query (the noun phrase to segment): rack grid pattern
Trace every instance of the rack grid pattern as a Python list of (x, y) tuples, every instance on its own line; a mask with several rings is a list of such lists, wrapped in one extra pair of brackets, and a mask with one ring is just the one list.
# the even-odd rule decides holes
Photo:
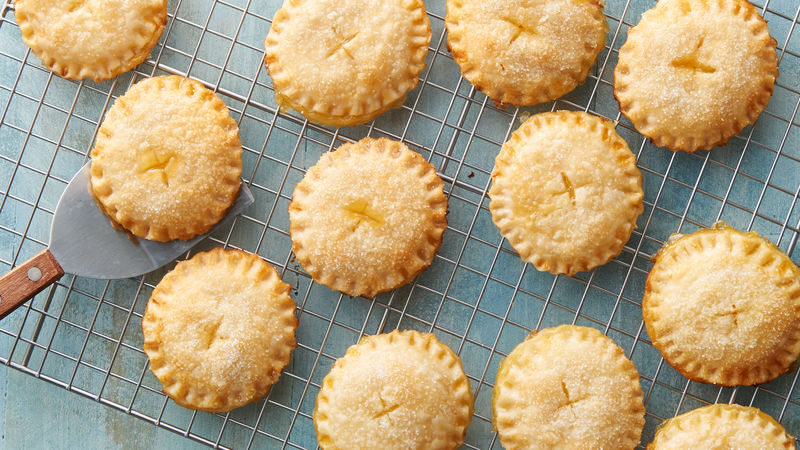
[[(387, 113), (365, 126), (337, 130), (309, 123), (295, 113), (279, 111), (263, 60), (263, 41), (279, 1), (221, 0), (170, 0), (166, 31), (146, 62), (127, 74), (100, 84), (64, 80), (48, 72), (20, 40), (12, 1), (4, 0), (0, 10), (0, 270), (4, 272), (47, 246), (49, 225), (58, 197), (74, 173), (86, 162), (104, 112), (134, 81), (160, 74), (188, 75), (214, 90), (226, 102), (240, 127), (244, 150), (244, 175), (257, 203), (220, 227), (193, 252), (221, 245), (256, 252), (269, 261), (293, 287), (300, 323), (292, 362), (266, 398), (226, 414), (195, 412), (179, 407), (162, 394), (142, 352), (141, 319), (150, 291), (171, 266), (139, 278), (106, 282), (67, 275), (0, 323), (0, 362), (34, 376), (210, 446), (241, 448), (315, 448), (316, 442), (311, 415), (319, 385), (335, 359), (362, 336), (404, 327), (433, 332), (462, 358), (476, 398), (475, 415), (467, 434), (466, 448), (501, 448), (491, 425), (491, 392), (499, 361), (532, 330), (565, 322), (597, 327), (621, 345), (640, 371), (647, 411), (643, 445), (650, 441), (661, 420), (712, 402), (732, 402), (756, 406), (781, 421), (791, 434), (800, 434), (800, 394), (797, 370), (759, 387), (722, 388), (688, 381), (663, 361), (648, 339), (641, 320), (641, 299), (651, 257), (672, 232), (690, 232), (723, 220), (740, 229), (756, 230), (800, 262), (800, 122), (800, 31), (796, 31), (800, 7), (791, 0), (755, 0), (777, 41), (780, 75), (771, 102), (758, 121), (722, 148), (690, 155), (657, 148), (640, 136), (620, 113), (612, 92), (613, 69), (627, 30), (655, 0), (607, 0), (606, 13), (610, 27), (607, 43), (586, 83), (560, 100), (531, 108), (501, 110), (463, 79), (447, 48), (444, 0), (430, 0), (427, 5), (433, 32), (426, 68), (402, 108)], [(525, 265), (492, 225), (487, 194), (494, 157), (513, 129), (529, 114), (556, 109), (585, 110), (618, 122), (617, 130), (633, 149), (644, 178), (645, 210), (622, 254), (604, 267), (572, 277), (552, 276)], [(287, 208), (295, 184), (322, 153), (366, 136), (400, 139), (438, 167), (450, 204), (444, 243), (432, 266), (411, 284), (371, 300), (344, 296), (312, 282), (292, 257)]]

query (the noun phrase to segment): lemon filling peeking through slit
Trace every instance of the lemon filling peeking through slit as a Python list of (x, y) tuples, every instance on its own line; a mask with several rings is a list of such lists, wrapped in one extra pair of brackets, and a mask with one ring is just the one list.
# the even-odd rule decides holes
[(343, 207), (346, 213), (351, 218), (356, 220), (351, 229), (354, 232), (363, 222), (377, 228), (385, 224), (385, 218), (377, 211), (372, 208), (366, 200), (356, 200)]
[(159, 180), (165, 187), (169, 187), (170, 182), (170, 178), (173, 178), (177, 170), (177, 159), (174, 153), (154, 150), (150, 149), (143, 154), (139, 160), (138, 170), (141, 176), (148, 178), (153, 178)]

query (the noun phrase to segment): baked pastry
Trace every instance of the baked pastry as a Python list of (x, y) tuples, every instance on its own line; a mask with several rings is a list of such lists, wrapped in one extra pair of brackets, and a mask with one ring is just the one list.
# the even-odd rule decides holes
[(643, 210), (642, 178), (628, 145), (615, 131), (612, 122), (581, 112), (559, 111), (532, 115), (507, 141), (496, 158), (492, 176), (493, 183), (489, 191), (492, 218), (502, 234), (525, 261), (533, 263), (537, 269), (557, 274), (562, 273), (570, 275), (602, 265), (619, 255), (636, 225), (636, 219)]
[(654, 8), (644, 13), (639, 24), (629, 30), (627, 40), (619, 52), (619, 60), (614, 73), (614, 92), (619, 102), (621, 112), (631, 120), (638, 131), (652, 140), (655, 145), (688, 152), (707, 149), (724, 144), (746, 126), (753, 123), (767, 104), (773, 91), (773, 84), (778, 75), (775, 39), (770, 36), (766, 23), (751, 4), (744, 0), (660, 0)]
[(289, 206), (290, 228), (293, 252), (304, 270), (317, 282), (349, 295), (370, 297), (406, 284), (429, 266), (440, 246), (446, 225), (447, 200), (443, 192), (443, 182), (436, 174), (433, 166), (399, 141), (365, 138), (357, 142), (345, 144), (333, 152), (325, 153), (295, 188), (292, 201)]
[(319, 446), (323, 449), (456, 449), (462, 444), (473, 413), (473, 399), (469, 382), (464, 373), (459, 358), (445, 345), (439, 342), (433, 334), (396, 330), (390, 333), (364, 337), (357, 345), (351, 346), (343, 357), (337, 360), (322, 382), (313, 415)]
[(289, 108), (296, 110), (310, 121), (338, 127), (356, 125), (368, 122), (388, 110), (402, 105), (407, 92), (417, 86), (418, 76), (424, 67), (431, 35), (430, 25), (422, 0), (287, 0), (275, 15), (265, 42), (265, 63), (273, 82), (276, 102), (284, 111)]
[(167, 0), (106, 0), (102, 2), (81, 0), (16, 0), (14, 4), (15, 18), (20, 29), (23, 40), (48, 69), (65, 78), (74, 79), (90, 78), (96, 82), (112, 78), (131, 69), (145, 60), (151, 50), (159, 40), (167, 20)]
[(710, 229), (704, 229), (682, 237), (664, 246), (658, 253), (646, 282), (642, 310), (647, 333), (666, 361), (689, 379), (726, 386), (759, 384), (768, 381), (786, 372), (800, 354), (800, 269), (779, 249), (753, 232), (743, 233), (721, 223)]
[(188, 239), (208, 231), (223, 218), (237, 196), (242, 168), (241, 145), (237, 125), (222, 100), (198, 82), (178, 76), (161, 76), (144, 80), (132, 86), (126, 94), (118, 98), (106, 114), (91, 153), (91, 190), (101, 210), (116, 224), (138, 237), (158, 241)]
[(282, 281), (275, 270), (258, 256), (240, 251), (217, 248), (208, 252), (195, 254), (191, 259), (180, 262), (158, 283), (149, 300), (142, 322), (144, 350), (150, 361), (150, 369), (162, 384), (163, 391), (178, 404), (188, 408), (209, 411), (228, 411), (264, 396), (289, 361), (291, 351), (296, 347), (295, 332), (298, 322), (294, 314), (296, 305), (289, 295), (290, 286)]
[(448, 31), (448, 45), (464, 77), (501, 107), (508, 105), (532, 105), (553, 100), (571, 91), (583, 82), (605, 44), (608, 25), (603, 14), (603, 0), (483, 0), (447, 0), (446, 26)]
[(637, 370), (621, 349), (612, 340), (593, 328), (571, 325), (562, 325), (534, 332), (514, 349), (500, 365), (492, 397), (493, 421), (503, 447), (508, 450), (535, 448), (635, 448), (639, 442), (644, 425), (643, 395)]
[(667, 420), (657, 430), (653, 441), (648, 446), (648, 450), (669, 449), (684, 449), (695, 448), (700, 449), (719, 448), (734, 449), (738, 448), (763, 449), (795, 449), (794, 439), (787, 434), (783, 426), (768, 415), (756, 408), (730, 404), (715, 404), (696, 409)]

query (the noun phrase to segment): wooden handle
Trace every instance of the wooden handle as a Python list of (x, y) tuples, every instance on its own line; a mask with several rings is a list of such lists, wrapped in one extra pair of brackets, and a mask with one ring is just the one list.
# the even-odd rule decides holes
[(64, 275), (64, 271), (49, 250), (45, 249), (37, 255), (0, 277), (0, 319), (2, 319), (46, 287)]

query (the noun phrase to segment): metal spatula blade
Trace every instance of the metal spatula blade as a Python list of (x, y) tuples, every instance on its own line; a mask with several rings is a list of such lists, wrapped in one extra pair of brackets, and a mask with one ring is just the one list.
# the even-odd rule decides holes
[[(154, 270), (168, 263), (187, 251), (207, 235), (202, 235), (186, 241), (155, 242), (142, 239), (132, 240), (129, 235), (112, 227), (107, 217), (102, 213), (89, 193), (89, 170), (90, 164), (86, 164), (73, 178), (65, 190), (58, 204), (51, 224), (50, 241), (50, 250), (65, 272), (84, 277), (100, 279), (117, 279), (137, 276)], [(254, 197), (243, 183), (239, 195), (225, 218), (234, 216), (253, 203)]]
[[(116, 279), (133, 277), (147, 273), (165, 265), (187, 251), (211, 232), (186, 241), (157, 242), (140, 239), (131, 239), (128, 234), (112, 227), (108, 218), (102, 213), (89, 193), (89, 162), (72, 179), (61, 196), (52, 221), (49, 248), (0, 277), (0, 319), (65, 273), (96, 279)], [(254, 202), (254, 197), (246, 185), (242, 184), (238, 195), (223, 221), (238, 214)]]

